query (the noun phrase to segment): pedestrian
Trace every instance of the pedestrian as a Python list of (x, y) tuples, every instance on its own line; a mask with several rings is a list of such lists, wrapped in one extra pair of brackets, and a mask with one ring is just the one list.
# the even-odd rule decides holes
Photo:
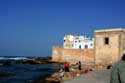
[(69, 72), (69, 65), (66, 61), (64, 64), (64, 68), (65, 72)]
[(78, 64), (78, 69), (81, 70), (81, 61), (79, 61)]
[(110, 83), (125, 83), (125, 54), (123, 54), (122, 59), (115, 64), (114, 65), (111, 71), (111, 76)]
[(65, 62), (64, 64), (65, 76), (65, 77), (69, 78), (67, 77), (70, 77), (69, 73), (70, 75), (69, 70), (69, 63)]

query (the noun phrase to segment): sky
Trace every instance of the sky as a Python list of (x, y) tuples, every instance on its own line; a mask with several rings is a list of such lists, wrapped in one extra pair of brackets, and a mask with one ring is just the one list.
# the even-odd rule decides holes
[(71, 33), (83, 35), (87, 35), (93, 38), (93, 34), (95, 30), (100, 29), (114, 28), (125, 27), (125, 0), (0, 0), (0, 56), (42, 56), (40, 57), (47, 56), (51, 56), (52, 54), (52, 46), (60, 45), (61, 47), (63, 44), (63, 38), (65, 34)]

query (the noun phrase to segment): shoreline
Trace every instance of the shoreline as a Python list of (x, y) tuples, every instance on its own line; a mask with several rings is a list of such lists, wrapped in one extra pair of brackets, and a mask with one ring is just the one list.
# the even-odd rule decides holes
[(81, 76), (82, 75), (87, 73), (91, 71), (91, 70), (86, 69), (78, 70), (77, 68), (71, 67), (70, 70), (70, 72), (66, 72), (65, 71), (64, 76), (61, 80), (59, 77), (59, 73), (60, 75), (59, 71), (57, 71), (51, 74), (45, 76), (39, 77), (39, 78), (34, 80), (32, 83), (59, 83), (64, 82), (69, 80), (73, 80), (73, 79)]
[(78, 70), (78, 67), (74, 66), (73, 66), (71, 67), (70, 68), (70, 72), (64, 72), (64, 76), (60, 81), (59, 75), (60, 75), (59, 71), (57, 71), (51, 74), (46, 76), (47, 77), (43, 76), (45, 77), (41, 77), (34, 81), (33, 83), (64, 83), (68, 81), (71, 81), (77, 78), (80, 79), (81, 76), (87, 76), (87, 75), (92, 73), (93, 72), (101, 71), (101, 72), (105, 70), (106, 70), (106, 71), (110, 69), (104, 68), (105, 69), (99, 68), (95, 68), (91, 66), (90, 68), (90, 66), (86, 66), (82, 67), (82, 70)]
[[(2, 78), (3, 77), (6, 79), (7, 79), (8, 76), (10, 79), (13, 79), (12, 81), (14, 82), (13, 75), (14, 76), (16, 77), (17, 75), (17, 77), (21, 75), (19, 74), (15, 74), (15, 71), (19, 71), (24, 70), (27, 72), (29, 72), (28, 70), (30, 70), (30, 72), (31, 72), (35, 72), (33, 73), (38, 72), (42, 73), (40, 74), (36, 77), (33, 76), (33, 78), (29, 76), (28, 80), (26, 77), (26, 81), (29, 83), (29, 82), (32, 83), (56, 83), (54, 82), (45, 80), (52, 75), (54, 73), (58, 71), (60, 66), (59, 66), (61, 63), (49, 61), (50, 60), (43, 60), (45, 61), (41, 60), (29, 60), (31, 61), (27, 60), (25, 61), (23, 60), (4, 60), (0, 62), (2, 65), (0, 65), (1, 68), (3, 68), (7, 69), (7, 71), (2, 71), (0, 72), (0, 76), (1, 78), (3, 82), (6, 81), (4, 82), (6, 83), (7, 81), (5, 80), (3, 79)], [(17, 68), (17, 70), (13, 71), (8, 70), (8, 67), (10, 69), (11, 67), (15, 69)], [(29, 75), (33, 75), (31, 74), (27, 74), (29, 73), (25, 74), (28, 76)], [(22, 76), (20, 79), (24, 79)], [(40, 61), (40, 63), (36, 62), (39, 61)], [(48, 64), (47, 68), (46, 65), (46, 64)], [(32, 67), (33, 67), (34, 67), (33, 70)], [(30, 68), (31, 66), (31, 69), (28, 68)], [(45, 70), (45, 75), (44, 73)], [(58, 83), (60, 82), (55, 82)], [(43, 68), (42, 66), (43, 64)]]
[(38, 78), (33, 80), (32, 83), (60, 83), (60, 81), (56, 81), (58, 82), (52, 80), (48, 81), (50, 80), (46, 80), (47, 78), (51, 76), (55, 73), (57, 72), (55, 72), (53, 73), (45, 76), (41, 76)]
[[(57, 70), (54, 72), (44, 76), (40, 76), (32, 81), (31, 83), (60, 83), (60, 81), (58, 79), (55, 79), (56, 77), (52, 77), (55, 73), (58, 73), (59, 70)], [(63, 64), (59, 62), (51, 62), (52, 61), (48, 62), (48, 63), (52, 64), (55, 63), (55, 64)], [(51, 78), (48, 80), (48, 78)], [(55, 80), (54, 80), (55, 79)]]

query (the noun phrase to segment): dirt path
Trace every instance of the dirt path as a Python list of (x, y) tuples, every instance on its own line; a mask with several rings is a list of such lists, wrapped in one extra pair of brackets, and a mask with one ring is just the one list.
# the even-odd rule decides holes
[(73, 80), (69, 80), (61, 83), (110, 83), (110, 70), (98, 70), (96, 71), (90, 72), (87, 74), (81, 75), (80, 77), (72, 79)]

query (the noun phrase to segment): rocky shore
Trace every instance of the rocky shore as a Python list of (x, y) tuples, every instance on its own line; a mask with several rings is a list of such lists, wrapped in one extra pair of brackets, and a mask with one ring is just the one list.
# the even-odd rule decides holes
[(47, 78), (51, 76), (52, 75), (49, 75), (45, 76), (44, 77), (42, 76), (37, 79), (36, 78), (33, 82), (32, 80), (32, 83), (60, 83), (60, 81), (52, 80), (46, 80)]
[(0, 62), (0, 66), (11, 66), (13, 64), (43, 64), (52, 63), (56, 63), (52, 61), (51, 62), (51, 57), (25, 57), (28, 59), (16, 59), (18, 60), (14, 59), (11, 59), (7, 58), (9, 59), (4, 58), (6, 59), (1, 59)]
[(64, 74), (64, 76), (61, 80), (60, 76), (60, 72), (58, 71), (52, 74), (47, 76), (41, 77), (40, 78), (33, 81), (33, 83), (58, 83), (69, 80), (73, 79), (77, 77), (79, 77), (83, 74), (85, 74), (93, 70), (89, 68), (83, 68), (82, 70), (78, 70), (78, 68), (76, 67), (70, 67), (70, 72), (67, 73), (66, 71)]

